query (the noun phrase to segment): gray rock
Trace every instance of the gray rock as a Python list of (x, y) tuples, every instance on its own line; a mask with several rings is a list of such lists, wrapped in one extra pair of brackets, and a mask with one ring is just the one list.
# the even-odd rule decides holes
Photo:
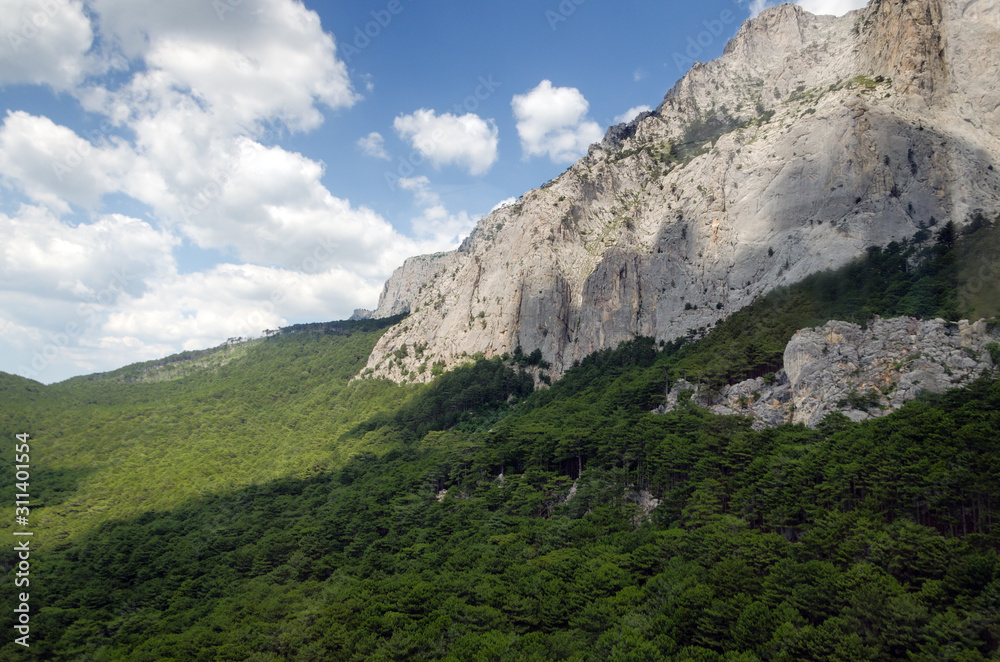
[[(589, 353), (641, 335), (667, 341), (705, 329), (769, 291), (820, 270), (839, 267), (874, 246), (906, 238), (931, 219), (963, 221), (972, 209), (996, 210), (1000, 189), (1000, 158), (1000, 5), (992, 0), (874, 0), (867, 8), (840, 17), (814, 16), (791, 4), (771, 8), (745, 24), (717, 61), (697, 65), (677, 83), (654, 112), (608, 131), (606, 139), (555, 180), (483, 218), (457, 252), (408, 259), (387, 283), (376, 312), (379, 318), (410, 310), (410, 318), (383, 334), (367, 365), (372, 375), (401, 381), (430, 379), (429, 361), (451, 367), (478, 353), (488, 356), (540, 348), (554, 378)], [(870, 359), (854, 346), (837, 346), (845, 366)], [(404, 344), (426, 347), (422, 355), (395, 359), (393, 353)]]
[(991, 373), (995, 368), (987, 345), (998, 341), (998, 333), (989, 333), (985, 321), (952, 323), (939, 319), (923, 321), (907, 317), (884, 319), (875, 317), (867, 328), (843, 321), (832, 321), (821, 327), (801, 330), (792, 337), (784, 352), (784, 368), (772, 385), (765, 385), (762, 379), (750, 380), (725, 387), (718, 398), (709, 401), (699, 393), (698, 387), (681, 380), (667, 391), (665, 404), (655, 411), (662, 413), (677, 406), (679, 392), (685, 389), (693, 389), (695, 402), (720, 414), (739, 414), (753, 417), (757, 428), (791, 422), (815, 427), (828, 414), (838, 411), (855, 421), (887, 415), (924, 391), (939, 393), (948, 389), (967, 385), (984, 373)]

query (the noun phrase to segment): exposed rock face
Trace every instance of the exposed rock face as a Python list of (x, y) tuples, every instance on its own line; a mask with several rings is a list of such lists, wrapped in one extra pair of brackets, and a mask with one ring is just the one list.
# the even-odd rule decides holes
[[(365, 373), (397, 380), (429, 379), (435, 361), (451, 367), (468, 354), (498, 355), (521, 345), (526, 352), (540, 347), (555, 376), (591, 352), (640, 335), (670, 340), (713, 323), (780, 284), (794, 282), (815, 271), (840, 266), (870, 247), (911, 236), (921, 225), (951, 218), (961, 223), (972, 208), (1000, 208), (1000, 168), (987, 168), (1000, 160), (1000, 4), (995, 0), (874, 0), (868, 8), (840, 17), (814, 16), (791, 4), (773, 8), (745, 24), (717, 61), (697, 65), (674, 86), (656, 111), (610, 129), (603, 142), (559, 177), (485, 217), (457, 252), (409, 259), (387, 283), (375, 315), (382, 317), (409, 310), (410, 317), (381, 337)], [(398, 359), (392, 355), (405, 343), (425, 349)]]
[(784, 368), (770, 385), (760, 378), (729, 386), (711, 400), (699, 395), (697, 387), (682, 380), (672, 385), (667, 394), (667, 403), (656, 411), (663, 412), (677, 407), (680, 392), (691, 389), (695, 401), (719, 414), (741, 414), (755, 417), (757, 429), (789, 422), (816, 426), (829, 412), (840, 411), (855, 421), (887, 415), (924, 391), (936, 393), (967, 385), (982, 374), (995, 368), (987, 345), (998, 342), (1000, 334), (988, 332), (985, 321), (951, 323), (940, 319), (925, 321), (905, 318), (875, 319), (867, 330), (849, 322), (831, 321), (826, 326), (798, 331), (785, 348)]
[(752, 417), (754, 421), (753, 427), (758, 430), (790, 422), (792, 411), (791, 405), (792, 393), (785, 370), (780, 370), (775, 376), (774, 381), (767, 381), (762, 378), (752, 379), (724, 387), (719, 394), (710, 398), (705, 396), (699, 386), (681, 378), (668, 386), (665, 403), (652, 412), (661, 415), (678, 407), (683, 393), (689, 392), (693, 402), (720, 415), (732, 415), (737, 414)]

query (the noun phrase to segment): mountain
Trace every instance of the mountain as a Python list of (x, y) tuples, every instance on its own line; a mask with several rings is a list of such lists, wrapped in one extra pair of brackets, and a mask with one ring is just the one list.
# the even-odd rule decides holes
[(996, 660), (1000, 651), (999, 277), (1000, 218), (990, 184), (996, 125), (987, 64), (995, 61), (996, 3), (874, 1), (869, 9), (837, 20), (779, 6), (744, 27), (719, 62), (696, 66), (654, 113), (617, 128), (560, 178), (485, 219), (459, 251), (410, 259), (388, 283), (377, 312), (358, 310), (353, 321), (306, 324), (48, 386), (0, 372), (0, 439), (28, 438), (27, 468), (0, 487), (5, 503), (30, 498), (29, 515), (7, 520), (6, 533), (31, 531), (30, 554), (3, 563), (24, 584), (0, 594), (0, 610), (17, 614), (19, 635), (0, 643), (0, 660), (540, 660), (722, 662), (817, 660)]
[[(960, 232), (951, 224), (864, 254), (844, 267), (777, 288), (714, 326), (703, 338), (663, 343), (641, 337), (589, 355), (546, 389), (535, 389), (531, 371), (543, 369), (541, 351), (475, 360), (418, 385), (355, 377), (395, 318), (296, 325), (272, 334), (50, 385), (0, 374), (0, 438), (30, 435), (29, 524), (8, 521), (7, 533), (31, 528), (29, 587), (0, 594), (0, 608), (12, 612), (28, 603), (31, 650), (11, 640), (0, 644), (0, 660), (613, 660), (740, 661), (948, 659), (995, 660), (1000, 642), (1000, 502), (998, 346), (990, 342), (1000, 319), (971, 325), (934, 319), (995, 301), (996, 279), (969, 297), (957, 285), (963, 262), (995, 246), (1000, 220), (977, 217)], [(716, 416), (699, 398), (730, 394), (759, 378), (765, 387), (786, 388), (810, 424), (762, 428), (747, 416)], [(898, 377), (884, 417), (852, 421), (883, 406), (862, 388)], [(912, 399), (919, 378), (962, 387)], [(827, 412), (813, 425), (819, 406), (842, 397), (848, 415)], [(9, 504), (28, 487), (10, 481), (0, 491)], [(665, 378), (677, 400), (660, 412)], [(683, 380), (699, 389), (698, 398), (683, 397)], [(867, 327), (829, 319), (870, 319)]]
[[(949, 327), (936, 321), (876, 320), (865, 333), (843, 322), (796, 334), (828, 316), (863, 316), (871, 309), (916, 307), (926, 317), (953, 308), (955, 255), (997, 232), (995, 221), (951, 239), (946, 225), (926, 248), (900, 245), (873, 251), (842, 269), (776, 289), (723, 321), (699, 340), (662, 345), (644, 337), (589, 355), (546, 389), (532, 390), (532, 355), (476, 360), (419, 385), (353, 378), (393, 319), (299, 325), (254, 341), (180, 355), (49, 386), (0, 374), (0, 438), (31, 435), (30, 586), (0, 595), (0, 608), (11, 612), (29, 604), (30, 651), (10, 639), (0, 644), (0, 660), (646, 660), (728, 662), (815, 660), (995, 660), (1000, 644), (1000, 465), (997, 461), (1000, 385), (990, 369), (965, 387), (907, 403), (883, 418), (855, 422), (836, 412), (812, 427), (791, 424), (758, 431), (748, 417), (716, 415), (689, 399), (657, 416), (648, 411), (663, 401), (663, 379), (681, 375), (708, 388), (775, 365), (790, 338), (800, 351), (785, 364), (796, 381), (818, 363), (822, 373), (878, 339), (895, 351), (900, 331), (923, 337), (930, 362), (948, 357)], [(9, 480), (0, 491), (9, 504), (23, 488)], [(956, 325), (977, 344), (977, 329)]]
[(793, 5), (778, 6), (745, 23), (717, 61), (697, 65), (675, 85), (655, 111), (609, 129), (603, 141), (560, 176), (482, 219), (458, 251), (410, 258), (387, 282), (374, 315), (383, 317), (409, 311), (409, 317), (381, 337), (362, 374), (402, 381), (421, 381), (474, 355), (494, 356), (538, 349), (555, 378), (588, 354), (640, 335), (668, 341), (708, 328), (775, 287), (848, 262), (873, 246), (883, 246), (950, 219), (963, 223), (975, 209), (1000, 209), (1000, 88), (996, 74), (1000, 67), (1000, 7), (987, 0), (873, 0), (869, 7), (840, 17), (814, 16)]

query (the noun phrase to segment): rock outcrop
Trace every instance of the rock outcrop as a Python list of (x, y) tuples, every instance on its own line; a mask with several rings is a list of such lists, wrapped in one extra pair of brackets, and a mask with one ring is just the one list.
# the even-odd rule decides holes
[[(885, 245), (945, 219), (964, 220), (971, 209), (1000, 209), (1000, 95), (1000, 5), (994, 0), (873, 0), (869, 7), (840, 17), (814, 16), (791, 4), (773, 8), (744, 24), (719, 60), (694, 66), (667, 95), (656, 111), (609, 130), (605, 139), (559, 177), (485, 217), (457, 251), (409, 259), (387, 283), (375, 315), (382, 317), (409, 310), (411, 316), (381, 337), (364, 373), (401, 381), (430, 379), (433, 364), (449, 367), (478, 352), (488, 356), (538, 348), (556, 376), (587, 354), (642, 334), (667, 341), (712, 324), (776, 286), (794, 282), (814, 271), (841, 266), (873, 245)], [(397, 351), (404, 345), (422, 347), (419, 353)]]
[(801, 330), (794, 335), (784, 351), (784, 369), (776, 374), (773, 380), (760, 378), (725, 387), (716, 395), (708, 397), (695, 385), (680, 379), (668, 389), (666, 403), (656, 411), (662, 413), (678, 406), (682, 393), (689, 391), (694, 402), (721, 414), (740, 414), (753, 417), (757, 429), (789, 422), (817, 426), (830, 412), (840, 411), (854, 421), (887, 415), (924, 391), (935, 393), (967, 385), (984, 373), (996, 369), (989, 346), (1000, 341), (1000, 332), (989, 330), (985, 321), (952, 323), (939, 319), (925, 321), (904, 317), (888, 319), (875, 318), (867, 328), (843, 321), (832, 321), (821, 327)]

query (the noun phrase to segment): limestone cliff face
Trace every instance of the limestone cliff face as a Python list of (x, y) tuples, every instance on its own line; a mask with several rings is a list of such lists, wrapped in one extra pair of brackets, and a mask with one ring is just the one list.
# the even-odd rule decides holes
[(681, 393), (690, 390), (696, 403), (709, 408), (717, 414), (739, 414), (754, 417), (757, 429), (789, 422), (816, 426), (830, 413), (840, 411), (855, 421), (887, 415), (924, 391), (938, 393), (967, 385), (984, 373), (996, 370), (989, 345), (1000, 341), (1000, 331), (990, 332), (985, 321), (951, 323), (940, 319), (923, 321), (912, 318), (875, 319), (868, 328), (841, 321), (832, 321), (822, 327), (801, 330), (795, 334), (785, 349), (783, 368), (769, 384), (760, 378), (728, 386), (710, 400), (699, 393), (698, 387), (681, 380), (669, 387), (666, 403), (656, 411), (662, 413), (676, 407)]
[[(365, 372), (398, 380), (428, 380), (434, 363), (452, 366), (472, 354), (492, 355), (539, 348), (556, 376), (587, 354), (642, 334), (667, 341), (713, 323), (778, 285), (793, 282), (815, 271), (840, 266), (872, 246), (911, 236), (919, 227), (949, 218), (961, 222), (972, 209), (1000, 209), (1000, 139), (1000, 4), (995, 0), (874, 0), (868, 8), (841, 17), (813, 16), (790, 4), (775, 8), (744, 24), (719, 60), (697, 65), (675, 85), (655, 111), (609, 130), (605, 139), (559, 177), (485, 217), (458, 251), (410, 259), (387, 283), (375, 315), (384, 317), (409, 309), (411, 316), (382, 336)], [(402, 344), (422, 349), (400, 358)]]

